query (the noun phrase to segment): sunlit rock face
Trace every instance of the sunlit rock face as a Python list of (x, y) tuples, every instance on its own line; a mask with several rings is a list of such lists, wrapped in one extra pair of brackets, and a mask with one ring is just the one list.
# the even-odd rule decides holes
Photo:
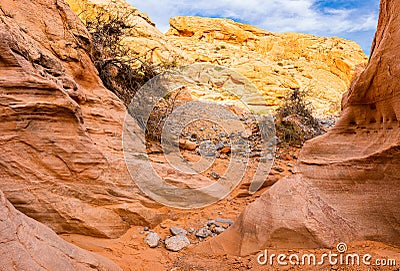
[(354, 42), (338, 38), (328, 38), (296, 33), (274, 33), (248, 25), (239, 23), (226, 19), (216, 19), (196, 17), (175, 17), (170, 20), (171, 28), (166, 34), (174, 44), (183, 50), (195, 61), (209, 62), (229, 67), (251, 79), (259, 89), (271, 107), (275, 108), (281, 104), (284, 97), (293, 89), (301, 89), (306, 91), (315, 109), (315, 114), (320, 116), (339, 111), (341, 96), (347, 89), (356, 71), (366, 63), (366, 57), (359, 46)]
[[(325, 115), (339, 112), (342, 94), (347, 90), (354, 75), (365, 66), (367, 58), (360, 48), (355, 42), (337, 38), (318, 37), (299, 33), (274, 33), (248, 25), (239, 23), (226, 19), (217, 19), (185, 16), (172, 18), (170, 22), (171, 27), (165, 35), (158, 30), (150, 18), (122, 0), (117, 1), (115, 5), (111, 5), (109, 0), (98, 1), (90, 0), (67, 0), (71, 7), (83, 20), (91, 18), (101, 9), (105, 9), (111, 13), (125, 13), (129, 10), (132, 14), (128, 20), (134, 27), (124, 39), (126, 45), (139, 55), (142, 60), (146, 60), (152, 63), (164, 63), (176, 65), (183, 65), (195, 62), (207, 62), (231, 68), (250, 79), (258, 88), (271, 108), (275, 109), (281, 104), (284, 97), (293, 89), (301, 89), (307, 92), (309, 101), (313, 104), (315, 114), (321, 117)], [(221, 96), (214, 99), (220, 100)]]
[(400, 189), (400, 129), (399, 125), (400, 109), (400, 91), (398, 87), (398, 76), (400, 68), (398, 44), (400, 40), (400, 16), (400, 5), (399, 1), (382, 0), (379, 22), (373, 46), (371, 58), (367, 67), (354, 81), (344, 99), (342, 116), (334, 128), (325, 135), (310, 141), (303, 148), (294, 176), (280, 181), (255, 202), (248, 206), (229, 230), (200, 248), (219, 253), (247, 254), (269, 247), (299, 248), (320, 247), (331, 247), (340, 242), (348, 242), (356, 240), (374, 240), (396, 245), (400, 245), (400, 194), (396, 192)]
[(35, 0), (21, 0), (17, 1), (1, 1), (0, 24), (0, 131), (0, 188), (11, 203), (25, 214), (49, 226), (58, 233), (78, 233), (103, 237), (117, 237), (124, 233), (131, 225), (158, 224), (165, 210), (145, 197), (136, 187), (125, 166), (122, 148), (122, 127), (126, 112), (123, 104), (118, 98), (103, 86), (88, 54), (90, 43), (89, 35), (80, 20), (63, 1)]

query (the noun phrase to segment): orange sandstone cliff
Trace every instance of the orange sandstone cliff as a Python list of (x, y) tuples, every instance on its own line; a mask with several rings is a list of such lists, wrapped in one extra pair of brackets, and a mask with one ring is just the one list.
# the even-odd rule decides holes
[(103, 237), (117, 237), (126, 232), (130, 225), (153, 225), (160, 222), (165, 210), (142, 195), (128, 174), (123, 157), (122, 146), (122, 126), (126, 111), (121, 101), (103, 86), (87, 52), (90, 46), (90, 39), (85, 27), (64, 1), (36, 0), (24, 0), (16, 1), (2, 0), (0, 12), (0, 131), (0, 189), (14, 206), (25, 214), (47, 225), (58, 233), (75, 233)]

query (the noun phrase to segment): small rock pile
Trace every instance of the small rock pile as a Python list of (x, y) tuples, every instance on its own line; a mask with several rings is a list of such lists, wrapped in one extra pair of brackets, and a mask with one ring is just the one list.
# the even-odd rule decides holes
[[(213, 157), (223, 159), (229, 159), (232, 150), (231, 148), (232, 142), (236, 142), (237, 145), (240, 146), (239, 152), (252, 157), (260, 157), (262, 152), (262, 143), (261, 134), (257, 122), (253, 116), (242, 115), (237, 117), (246, 129), (246, 132), (234, 132), (229, 134), (218, 125), (205, 121), (197, 121), (186, 127), (182, 132), (180, 136), (179, 145), (181, 149), (194, 152), (199, 155), (207, 157)], [(218, 177), (211, 176), (216, 179), (218, 179)]]
[(218, 235), (222, 233), (229, 227), (234, 223), (231, 219), (218, 218), (215, 220), (210, 219), (205, 223), (204, 223), (203, 227), (197, 230), (190, 227), (188, 231), (182, 228), (176, 227), (170, 227), (170, 232), (173, 236), (169, 236), (163, 241), (161, 237), (156, 233), (152, 231), (148, 232), (144, 240), (149, 246), (151, 248), (158, 247), (160, 243), (164, 243), (166, 249), (172, 251), (177, 252), (190, 245), (192, 243), (186, 235), (197, 237), (199, 241), (203, 241), (208, 237), (212, 237)]

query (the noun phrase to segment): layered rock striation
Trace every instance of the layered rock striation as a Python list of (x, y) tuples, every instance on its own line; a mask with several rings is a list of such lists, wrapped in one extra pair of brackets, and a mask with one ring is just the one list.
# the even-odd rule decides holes
[(5, 199), (4, 195), (0, 190), (0, 213), (1, 217), (0, 222), (0, 268), (3, 270), (66, 270), (99, 271), (121, 271), (119, 267), (109, 260), (100, 256), (96, 255), (70, 244), (59, 237), (49, 228), (26, 216), (17, 210)]
[(316, 115), (321, 116), (338, 112), (342, 93), (346, 91), (354, 75), (366, 62), (366, 57), (359, 46), (354, 42), (338, 38), (329, 38), (297, 33), (274, 33), (244, 24), (225, 19), (194, 17), (175, 17), (170, 20), (171, 29), (165, 34), (175, 45), (185, 51), (194, 61), (209, 62), (231, 68), (247, 77), (256, 85), (271, 108), (277, 108), (291, 90), (300, 89), (305, 91), (315, 110)]
[(292, 248), (331, 247), (340, 242), (350, 242), (356, 240), (370, 240), (400, 245), (400, 195), (396, 192), (400, 187), (400, 150), (399, 146), (400, 132), (399, 120), (400, 110), (400, 95), (397, 76), (400, 72), (398, 44), (400, 40), (399, 28), (400, 22), (400, 3), (392, 0), (382, 0), (378, 27), (372, 49), (371, 58), (366, 69), (357, 77), (343, 101), (343, 113), (337, 125), (325, 135), (310, 141), (303, 148), (297, 167), (297, 172), (294, 176), (280, 181), (253, 203), (247, 207), (230, 229), (201, 248), (218, 253), (228, 253), (244, 255), (269, 247)]
[[(115, 1), (105, 0), (67, 0), (71, 7), (84, 21), (88, 19), (94, 20), (95, 14), (105, 11), (114, 14), (123, 14), (130, 13), (126, 20), (133, 28), (124, 38), (125, 45), (138, 55), (139, 59), (153, 63), (163, 63), (169, 65), (185, 65), (197, 62), (206, 62), (231, 68), (250, 79), (258, 88), (264, 98), (272, 109), (276, 109), (283, 101), (289, 92), (295, 89), (304, 90), (307, 94), (307, 98), (312, 104), (318, 117), (322, 117), (327, 114), (334, 114), (340, 111), (340, 103), (342, 94), (347, 90), (354, 75), (365, 66), (367, 58), (358, 45), (354, 42), (335, 37), (329, 38), (297, 33), (274, 33), (248, 25), (239, 23), (226, 19), (221, 19), (186, 16), (171, 18), (170, 23), (171, 27), (164, 36), (147, 16), (122, 0)], [(214, 97), (218, 100), (225, 97)]]
[(0, 188), (11, 203), (23, 213), (49, 226), (58, 233), (66, 233), (70, 232), (103, 237), (117, 237), (124, 233), (131, 225), (157, 225), (167, 210), (145, 197), (136, 187), (125, 166), (122, 147), (122, 127), (126, 112), (123, 104), (116, 96), (103, 87), (88, 53), (91, 45), (90, 39), (85, 27), (64, 1), (37, 0), (31, 1), (26, 0), (16, 1), (1, 0), (0, 5), (0, 131)]

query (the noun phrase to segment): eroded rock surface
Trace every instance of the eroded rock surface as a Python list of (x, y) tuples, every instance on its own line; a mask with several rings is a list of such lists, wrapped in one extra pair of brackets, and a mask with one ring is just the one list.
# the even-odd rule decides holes
[[(115, 5), (109, 0), (67, 0), (73, 10), (84, 20), (91, 18), (102, 9), (114, 14), (132, 12), (128, 19), (129, 24), (135, 26), (128, 35), (124, 37), (125, 44), (140, 56), (142, 60), (146, 60), (152, 63), (166, 63), (170, 65), (185, 65), (197, 62), (207, 62), (231, 68), (250, 79), (258, 88), (270, 107), (275, 110), (281, 104), (284, 98), (291, 90), (298, 89), (305, 90), (308, 95), (308, 99), (315, 108), (315, 114), (321, 117), (327, 114), (332, 114), (340, 111), (340, 103), (342, 94), (347, 90), (354, 75), (366, 64), (367, 58), (358, 45), (354, 42), (338, 38), (328, 38), (296, 33), (274, 33), (248, 25), (235, 22), (231, 20), (185, 16), (175, 17), (170, 20), (171, 28), (165, 35), (159, 31), (147, 16), (122, 0), (118, 0)], [(221, 96), (210, 97), (217, 101), (230, 98)], [(198, 93), (193, 93), (197, 98)]]
[(72, 9), (83, 21), (92, 20), (99, 14), (104, 13), (109, 13), (120, 18), (126, 18), (128, 24), (133, 27), (129, 32), (129, 34), (123, 37), (124, 43), (127, 47), (137, 54), (141, 61), (148, 61), (151, 63), (185, 63), (187, 59), (185, 52), (168, 40), (166, 36), (155, 27), (155, 25), (148, 16), (123, 0), (66, 0)]
[(132, 225), (155, 225), (160, 222), (166, 210), (145, 197), (134, 184), (125, 166), (122, 148), (122, 125), (126, 112), (123, 105), (116, 96), (102, 86), (101, 82), (87, 52), (90, 46), (90, 40), (85, 28), (78, 18), (63, 1), (38, 0), (31, 1), (26, 0), (14, 1), (2, 0), (0, 14), (0, 146), (0, 188), (14, 206), (25, 214), (49, 226), (58, 233), (66, 233), (70, 232), (103, 237), (116, 237), (121, 235)]
[(274, 108), (282, 104), (282, 100), (290, 90), (297, 89), (305, 90), (315, 109), (315, 113), (320, 116), (327, 114), (338, 112), (341, 96), (348, 88), (351, 80), (359, 66), (363, 66), (366, 61), (366, 57), (359, 46), (354, 42), (338, 38), (329, 38), (297, 33), (274, 33), (248, 25), (239, 23), (226, 19), (221, 19), (184, 16), (170, 19), (171, 28), (166, 34), (175, 45), (185, 51), (194, 61), (209, 62), (231, 68), (250, 79), (258, 88), (269, 105)]
[(101, 271), (116, 271), (121, 269), (111, 261), (103, 257), (96, 255), (70, 244), (59, 237), (49, 228), (26, 216), (15, 209), (6, 199), (0, 190), (0, 253), (0, 270), (37, 270), (43, 271), (64, 270)]
[(400, 112), (400, 92), (398, 88), (398, 76), (400, 68), (398, 44), (400, 40), (400, 16), (400, 5), (399, 1), (382, 0), (378, 29), (375, 38), (370, 62), (367, 67), (353, 83), (343, 102), (344, 110), (341, 119), (334, 128), (325, 135), (308, 142), (303, 148), (297, 167), (297, 174), (278, 182), (259, 199), (247, 207), (230, 229), (199, 249), (218, 253), (247, 254), (270, 247), (291, 248), (332, 247), (339, 242), (350, 242), (356, 240), (370, 240), (400, 245), (400, 194), (396, 192), (400, 189), (400, 150), (399, 146), (400, 132), (399, 122)]

